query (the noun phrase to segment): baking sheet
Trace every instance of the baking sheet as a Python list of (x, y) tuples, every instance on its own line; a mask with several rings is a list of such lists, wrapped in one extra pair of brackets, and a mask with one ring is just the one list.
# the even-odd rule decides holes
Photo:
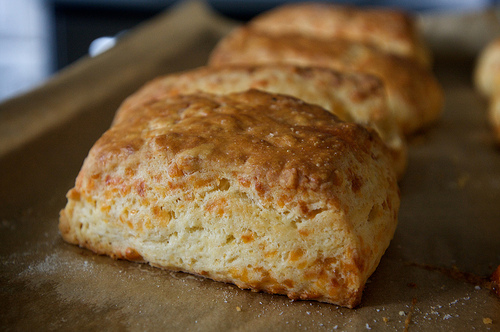
[[(436, 126), (410, 140), (409, 169), (400, 184), (402, 197), (398, 230), (392, 243), (366, 287), (361, 306), (354, 310), (312, 301), (291, 301), (287, 297), (245, 291), (233, 286), (181, 273), (165, 271), (141, 264), (113, 260), (62, 242), (57, 229), (59, 210), (66, 204), (65, 193), (70, 188), (88, 151), (96, 139), (106, 130), (119, 103), (146, 81), (158, 75), (203, 65), (217, 40), (235, 25), (213, 13), (201, 2), (186, 2), (139, 27), (123, 38), (116, 47), (97, 57), (85, 59), (60, 73), (41, 88), (0, 104), (0, 330), (33, 330), (206, 331), (288, 331), (292, 330), (345, 331), (378, 330), (443, 331), (500, 330), (500, 300), (487, 289), (443, 272), (456, 271), (487, 277), (500, 262), (500, 151), (495, 145), (486, 118), (486, 102), (473, 89), (471, 78), (475, 52), (480, 45), (466, 47), (450, 53), (441, 52), (439, 39), (453, 32), (440, 32), (440, 20), (426, 18), (422, 20), (424, 30), (437, 51), (436, 75), (445, 88), (446, 104), (442, 120)], [(474, 42), (486, 39), (484, 31)]]

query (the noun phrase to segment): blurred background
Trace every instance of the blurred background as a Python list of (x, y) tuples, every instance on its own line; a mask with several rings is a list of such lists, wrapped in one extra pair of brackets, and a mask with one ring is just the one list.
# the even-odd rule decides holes
[[(180, 0), (0, 0), (0, 102), (35, 87), (40, 84), (54, 73), (87, 54), (95, 54), (113, 45), (114, 37), (165, 10)], [(469, 11), (480, 10), (499, 3), (500, 0), (385, 0), (376, 1), (337, 0), (336, 3), (348, 3), (357, 5), (386, 6), (396, 7), (418, 13), (442, 11)], [(291, 1), (277, 0), (204, 0), (214, 9), (224, 15), (234, 19), (244, 21), (271, 7)]]

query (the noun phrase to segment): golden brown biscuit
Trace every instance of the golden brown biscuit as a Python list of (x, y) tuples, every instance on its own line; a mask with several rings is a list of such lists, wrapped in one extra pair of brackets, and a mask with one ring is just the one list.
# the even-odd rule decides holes
[(360, 124), (373, 127), (390, 149), (394, 160), (394, 166), (399, 177), (403, 176), (407, 162), (407, 146), (387, 105), (385, 89), (380, 80), (370, 75), (359, 73), (341, 73), (327, 68), (306, 68), (283, 64), (268, 66), (230, 66), (219, 68), (204, 67), (182, 73), (174, 74), (158, 78), (147, 84), (124, 102), (119, 113), (123, 113), (132, 108), (144, 103), (179, 94), (187, 94), (201, 91), (216, 94), (224, 94), (244, 91), (250, 89), (257, 89), (274, 93), (286, 94), (323, 107), (339, 117), (342, 121), (353, 121)]
[(490, 97), (498, 91), (500, 93), (500, 38), (489, 43), (481, 52), (478, 58), (474, 74), (474, 82), (477, 89), (479, 91), (485, 96)]
[(488, 119), (493, 130), (495, 137), (496, 141), (500, 144), (500, 88), (499, 88), (496, 93), (492, 96), (489, 103), (490, 103), (489, 108)]
[(266, 64), (287, 63), (304, 66), (322, 66), (341, 71), (354, 71), (367, 73), (379, 77), (385, 85), (387, 90), (389, 107), (393, 113), (397, 123), (403, 133), (411, 134), (435, 122), (441, 115), (443, 103), (443, 93), (441, 87), (431, 72), (412, 61), (404, 58), (388, 54), (363, 44), (338, 39), (327, 42), (299, 35), (273, 35), (256, 31), (246, 27), (236, 29), (218, 43), (209, 60), (209, 64), (216, 67), (231, 64)]
[(430, 67), (432, 61), (430, 51), (425, 45), (414, 20), (408, 13), (398, 10), (375, 8), (366, 8), (326, 3), (319, 3), (309, 2), (281, 6), (264, 13), (250, 21), (249, 25), (254, 29), (275, 34), (300, 34), (304, 36), (327, 40), (336, 39), (346, 39), (354, 42), (367, 43), (383, 51), (395, 54), (412, 59), (426, 67)]
[(478, 57), (474, 74), (474, 83), (478, 91), (483, 95), (489, 99), (489, 109), (488, 118), (494, 132), (496, 140), (500, 143), (500, 38), (491, 42), (483, 49)]
[(293, 299), (311, 299), (352, 307), (359, 304), (365, 282), (378, 264), (394, 233), (400, 201), (397, 181), (384, 144), (374, 131), (353, 123), (344, 123), (324, 109), (291, 97), (252, 90), (218, 97), (208, 94), (182, 95), (163, 99), (136, 108), (125, 117), (117, 118), (114, 124), (93, 146), (77, 178), (75, 187), (68, 192), (68, 202), (60, 217), (60, 232), (66, 241), (112, 257), (147, 262), (155, 266), (192, 273), (258, 291), (287, 295)]

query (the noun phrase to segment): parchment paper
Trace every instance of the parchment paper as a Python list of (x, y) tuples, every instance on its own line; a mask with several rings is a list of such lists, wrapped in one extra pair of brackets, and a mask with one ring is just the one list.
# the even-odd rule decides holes
[(487, 277), (500, 262), (500, 150), (495, 147), (486, 116), (486, 102), (473, 89), (471, 78), (476, 47), (464, 48), (459, 60), (449, 61), (447, 55), (439, 50), (439, 17), (421, 20), (427, 37), (435, 33), (438, 55), (435, 67), (436, 75), (445, 88), (446, 106), (442, 120), (435, 126), (411, 139), (409, 169), (400, 184), (402, 197), (398, 230), (392, 243), (366, 287), (361, 306), (353, 310), (311, 301), (291, 301), (285, 297), (240, 290), (236, 287), (181, 273), (169, 272), (141, 264), (113, 260), (62, 242), (57, 229), (59, 211), (66, 204), (65, 193), (71, 187), (84, 159), (93, 143), (109, 126), (113, 115), (122, 100), (146, 81), (156, 76), (203, 65), (217, 40), (236, 24), (213, 14), (202, 2), (187, 2), (131, 31), (112, 49), (98, 57), (85, 59), (60, 73), (40, 88), (0, 105), (0, 327), (4, 331), (52, 330), (163, 331), (288, 331), (296, 330), (341, 331), (385, 330), (392, 331), (441, 331), (500, 330), (500, 300), (487, 289), (443, 272), (456, 271)]

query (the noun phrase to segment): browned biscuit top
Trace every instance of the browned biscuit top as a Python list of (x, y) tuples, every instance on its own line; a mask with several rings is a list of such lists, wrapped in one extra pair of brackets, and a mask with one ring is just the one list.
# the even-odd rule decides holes
[(385, 88), (380, 79), (368, 74), (350, 72), (346, 73), (322, 67), (303, 67), (285, 64), (274, 64), (270, 65), (230, 65), (222, 67), (203, 67), (180, 73), (168, 75), (154, 79), (128, 98), (122, 105), (118, 113), (117, 118), (123, 117), (130, 109), (140, 105), (171, 96), (201, 92), (213, 93), (218, 95), (255, 89), (272, 93), (285, 94), (322, 107), (334, 114), (344, 121), (354, 122), (374, 128), (391, 150), (394, 157), (394, 165), (399, 175), (403, 175), (406, 165), (406, 145), (400, 133), (395, 120), (387, 104)]
[[(246, 187), (251, 185), (264, 201), (279, 201), (282, 205), (298, 198), (307, 205), (317, 203), (316, 192), (327, 206), (338, 204), (330, 194), (325, 201), (325, 194), (337, 191), (339, 186), (357, 192), (369, 176), (358, 170), (359, 164), (376, 163), (390, 169), (385, 147), (376, 133), (357, 124), (341, 122), (338, 118), (321, 108), (290, 97), (251, 90), (246, 92), (219, 96), (201, 94), (172, 97), (130, 110), (126, 116), (117, 119), (111, 129), (105, 133), (92, 149), (82, 171), (77, 182), (77, 188), (85, 190), (86, 182), (96, 174), (112, 173), (114, 168), (136, 170), (138, 164), (159, 158), (167, 162), (163, 171), (168, 179), (187, 176), (195, 172), (207, 172), (228, 173)], [(389, 169), (385, 174), (380, 173), (373, 176), (395, 176)], [(146, 153), (134, 153), (146, 145)], [(304, 208), (303, 212), (308, 213), (308, 208)]]
[(380, 78), (387, 87), (389, 106), (393, 111), (402, 132), (409, 134), (435, 121), (442, 113), (443, 95), (441, 87), (430, 71), (405, 58), (383, 52), (371, 46), (341, 39), (337, 39), (327, 42), (318, 39), (297, 34), (279, 35), (269, 34), (246, 27), (236, 29), (221, 41), (213, 51), (208, 63), (213, 66), (223, 66), (229, 64), (263, 64), (288, 63), (303, 66), (319, 66), (331, 68), (341, 71), (354, 71), (367, 73)]
[[(220, 67), (202, 67), (192, 70), (156, 78), (125, 100), (120, 111), (169, 96), (202, 92), (217, 94), (224, 94), (254, 89), (275, 93), (290, 95), (310, 103), (319, 105), (335, 114), (343, 121), (366, 122), (377, 122), (388, 116), (385, 87), (379, 78), (372, 75), (355, 72), (341, 72), (322, 67), (304, 67), (280, 63), (270, 65), (266, 64), (258, 65), (231, 65)], [(370, 117), (357, 113), (369, 113)]]
[(421, 76), (427, 74), (427, 72), (407, 59), (384, 53), (371, 46), (354, 42), (344, 39), (338, 39), (328, 42), (324, 42), (316, 38), (291, 33), (289, 34), (275, 35), (245, 27), (236, 29), (219, 43), (212, 53), (209, 61), (210, 65), (221, 66), (229, 64), (250, 64), (291, 63), (306, 66), (314, 65), (327, 67), (343, 71), (365, 72), (382, 78), (385, 84), (397, 86), (401, 84), (408, 85), (411, 81), (408, 71), (417, 73)]
[(407, 13), (397, 9), (365, 8), (343, 5), (311, 2), (313, 3), (288, 4), (262, 14), (253, 19), (249, 24), (252, 28), (274, 34), (287, 34), (294, 33), (316, 38), (333, 39), (347, 39), (352, 41), (370, 44), (384, 51), (413, 59), (425, 66), (429, 66), (431, 62), (430, 52), (424, 44), (420, 36), (414, 19)]

